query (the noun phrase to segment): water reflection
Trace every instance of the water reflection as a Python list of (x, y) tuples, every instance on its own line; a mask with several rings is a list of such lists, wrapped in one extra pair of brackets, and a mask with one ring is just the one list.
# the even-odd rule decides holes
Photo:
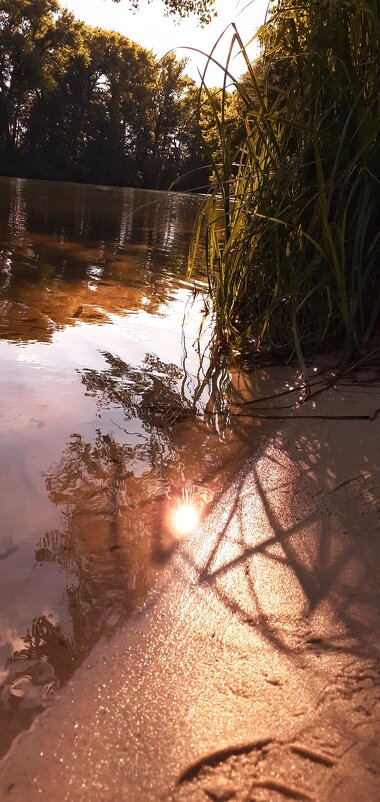
[(243, 418), (228, 428), (220, 390), (230, 378), (222, 370), (209, 372), (207, 355), (200, 359), (205, 344), (195, 345), (201, 319), (201, 274), (196, 294), (186, 280), (187, 252), (199, 199), (141, 191), (0, 179), (0, 367), (2, 379), (0, 406), (0, 710), (4, 723), (0, 736), (0, 751), (5, 751), (18, 731), (53, 698), (97, 640), (145, 600), (163, 562), (209, 509), (232, 467), (251, 449)]
[(51, 502), (62, 509), (65, 523), (64, 531), (48, 533), (37, 546), (36, 557), (38, 561), (55, 560), (70, 576), (75, 586), (75, 608), (81, 615), (80, 629), (82, 637), (86, 634), (85, 617), (89, 609), (98, 608), (103, 611), (119, 602), (123, 607), (129, 602), (131, 606), (139, 600), (143, 599), (150, 580), (150, 566), (146, 556), (149, 551), (149, 541), (145, 536), (144, 523), (141, 517), (134, 527), (126, 519), (126, 512), (131, 508), (140, 506), (142, 499), (138, 482), (133, 482), (133, 473), (126, 469), (124, 447), (111, 436), (99, 431), (93, 443), (84, 442), (80, 435), (73, 435), (64, 452), (60, 461), (52, 467), (46, 477), (46, 486)]
[(109, 321), (110, 314), (121, 314), (144, 307), (151, 314), (156, 314), (159, 306), (173, 297), (176, 276), (184, 274), (187, 260), (187, 245), (199, 203), (199, 199), (181, 195), (34, 181), (0, 179), (1, 188), (0, 199), (0, 337), (20, 342), (31, 340), (50, 342), (56, 328), (75, 324), (79, 319), (94, 322)]
[[(141, 365), (137, 368), (106, 351), (103, 355), (108, 366), (102, 371), (83, 369), (81, 376), (86, 395), (95, 398), (99, 416), (107, 410), (114, 433), (105, 434), (98, 430), (94, 444), (85, 443), (80, 435), (73, 435), (59, 463), (51, 469), (47, 478), (47, 486), (52, 502), (63, 506), (76, 530), (75, 539), (88, 544), (88, 550), (93, 556), (99, 548), (102, 560), (107, 550), (120, 550), (119, 565), (126, 559), (125, 577), (133, 577), (133, 589), (140, 588), (142, 597), (150, 581), (151, 556), (161, 558), (176, 546), (176, 530), (191, 532), (202, 514), (206, 512), (216, 493), (223, 485), (230, 460), (237, 460), (248, 447), (245, 425), (235, 426), (233, 432), (224, 425), (224, 433), (215, 427), (216, 415), (205, 415), (203, 402), (194, 403), (195, 391), (189, 399), (182, 371), (173, 363), (164, 363), (154, 354), (146, 354)], [(181, 518), (180, 525), (174, 520), (179, 509)]]

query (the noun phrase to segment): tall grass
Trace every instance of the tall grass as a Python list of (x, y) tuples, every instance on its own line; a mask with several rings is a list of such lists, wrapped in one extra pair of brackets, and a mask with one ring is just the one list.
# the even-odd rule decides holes
[(235, 25), (231, 44), (238, 44), (246, 60), (247, 74), (240, 80), (233, 79), (235, 114), (231, 116), (231, 99), (225, 88), (231, 78), (230, 57), (225, 66), (225, 81), (221, 104), (212, 104), (219, 143), (218, 154), (209, 153), (215, 184), (202, 211), (195, 240), (195, 249), (206, 220), (206, 250), (209, 285), (216, 317), (216, 339), (221, 347), (271, 351), (279, 356), (297, 353), (302, 363), (303, 355), (340, 344), (348, 353), (369, 340), (380, 314), (380, 0), (293, 0), (280, 0), (272, 5), (266, 24), (260, 29), (261, 57), (252, 66)]

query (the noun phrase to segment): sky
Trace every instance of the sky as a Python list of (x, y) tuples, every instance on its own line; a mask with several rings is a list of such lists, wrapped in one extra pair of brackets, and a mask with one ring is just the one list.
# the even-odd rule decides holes
[[(268, 0), (216, 0), (215, 7), (218, 13), (217, 18), (202, 30), (194, 17), (176, 23), (172, 18), (165, 17), (164, 12), (165, 7), (160, 0), (154, 0), (150, 3), (146, 0), (140, 0), (139, 12), (133, 13), (127, 0), (115, 3), (110, 0), (61, 0), (61, 4), (73, 12), (75, 16), (89, 25), (118, 31), (148, 49), (153, 50), (156, 55), (161, 56), (175, 47), (178, 58), (187, 57), (190, 61), (185, 71), (199, 83), (198, 68), (203, 72), (206, 59), (187, 48), (196, 48), (208, 53), (220, 35), (231, 22), (235, 22), (245, 44), (250, 40), (264, 19)], [(223, 81), (223, 73), (218, 67), (210, 65), (207, 72), (207, 86), (220, 85)], [(223, 61), (228, 51), (232, 35), (227, 31), (214, 55), (218, 60)], [(241, 56), (232, 61), (230, 70), (236, 78), (245, 71), (243, 60)], [(257, 53), (257, 45), (253, 42), (248, 51), (252, 60)]]

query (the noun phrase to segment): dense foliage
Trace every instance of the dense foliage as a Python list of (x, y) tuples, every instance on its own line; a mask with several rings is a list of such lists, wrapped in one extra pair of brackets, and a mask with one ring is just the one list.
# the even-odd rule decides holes
[[(158, 61), (153, 54), (119, 34), (88, 27), (60, 8), (57, 0), (0, 0), (0, 169), (2, 173), (159, 188), (167, 188), (180, 177), (179, 189), (205, 185), (210, 170), (215, 184), (200, 220), (199, 234), (207, 217), (207, 255), (210, 291), (216, 316), (217, 343), (227, 346), (302, 355), (343, 341), (348, 352), (369, 339), (380, 316), (380, 260), (380, 0), (273, 0), (267, 21), (259, 32), (261, 56), (253, 66), (246, 55), (247, 73), (232, 80), (235, 92), (198, 90), (184, 72), (184, 63), (171, 54)], [(194, 13), (203, 21), (212, 13), (212, 0), (166, 0), (167, 12)], [(226, 86), (231, 83), (231, 59), (226, 66)], [(199, 124), (203, 131), (203, 152), (197, 136)], [(234, 39), (245, 54), (243, 43), (235, 29)]]
[(197, 119), (197, 94), (191, 81), (184, 73), (185, 61), (177, 59), (172, 52), (159, 61), (151, 53), (118, 33), (87, 27), (66, 10), (61, 10), (57, 0), (0, 0), (0, 170), (3, 174), (160, 188), (166, 188), (180, 176), (191, 173), (179, 186), (186, 187), (204, 183), (206, 172), (201, 169), (204, 162), (196, 139)]
[[(380, 0), (303, 0), (295, 4), (290, 0), (278, 0), (271, 5), (269, 19), (259, 32), (262, 49), (261, 57), (253, 68), (246, 58), (247, 73), (243, 80), (235, 80), (235, 116), (231, 111), (231, 99), (225, 94), (220, 113), (214, 106), (215, 126), (219, 137), (218, 148), (221, 158), (214, 158), (215, 189), (202, 215), (209, 222), (207, 248), (210, 289), (216, 314), (218, 342), (231, 347), (270, 350), (280, 355), (297, 352), (301, 362), (305, 353), (344, 342), (348, 353), (369, 339), (379, 318), (380, 300)], [(234, 39), (243, 46), (237, 32)]]

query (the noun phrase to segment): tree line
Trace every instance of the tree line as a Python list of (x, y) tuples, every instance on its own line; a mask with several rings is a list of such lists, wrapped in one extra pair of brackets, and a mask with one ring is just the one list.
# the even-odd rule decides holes
[(166, 189), (177, 180), (177, 188), (194, 188), (207, 182), (206, 160), (198, 135), (198, 88), (184, 72), (186, 61), (170, 53), (159, 60), (149, 51), (118, 33), (87, 26), (53, 0), (0, 0), (0, 174)]

